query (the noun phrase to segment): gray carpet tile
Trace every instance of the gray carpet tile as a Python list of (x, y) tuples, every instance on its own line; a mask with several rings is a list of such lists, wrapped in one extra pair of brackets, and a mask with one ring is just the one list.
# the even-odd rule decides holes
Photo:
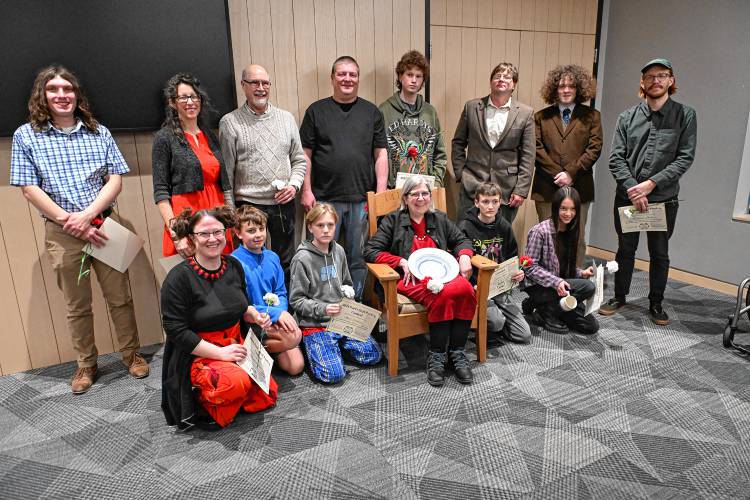
[[(465, 387), (450, 376), (442, 389), (426, 384), (424, 370), (427, 343), (422, 336), (402, 342), (399, 376), (389, 378), (385, 363), (369, 369), (350, 364), (345, 382), (331, 387), (312, 381), (308, 372), (298, 377), (275, 374), (281, 392), (277, 407), (258, 414), (240, 414), (232, 425), (218, 432), (195, 430), (184, 434), (166, 426), (160, 410), (161, 345), (144, 349), (153, 369), (150, 377), (138, 381), (128, 376), (116, 354), (99, 357), (100, 378), (86, 395), (72, 396), (68, 382), (74, 368), (70, 363), (0, 378), (0, 498), (346, 498), (462, 499), (523, 498), (750, 498), (750, 359), (721, 346), (721, 335), (734, 300), (716, 292), (670, 281), (664, 306), (673, 321), (663, 328), (648, 321), (647, 275), (636, 271), (628, 307), (612, 317), (598, 316), (602, 330), (595, 336), (557, 335), (533, 325), (531, 345), (518, 345), (495, 340), (484, 365), (474, 362), (475, 382)], [(735, 341), (750, 344), (749, 324), (743, 318)], [(607, 276), (607, 296), (611, 295), (611, 276)], [(512, 300), (520, 301), (524, 294), (516, 292)]]

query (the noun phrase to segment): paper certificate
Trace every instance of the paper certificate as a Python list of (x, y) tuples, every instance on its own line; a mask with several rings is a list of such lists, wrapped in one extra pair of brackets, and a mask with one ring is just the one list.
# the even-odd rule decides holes
[(237, 363), (258, 385), (266, 394), (269, 394), (270, 380), (273, 363), (273, 359), (266, 351), (261, 343), (250, 329), (247, 334), (244, 344), (247, 349), (247, 354), (244, 360)]
[(435, 185), (435, 178), (434, 176), (419, 174), (403, 172), (397, 172), (395, 185), (396, 189), (402, 188), (404, 184), (409, 177), (413, 177), (419, 175), (425, 178), (427, 182), (430, 189), (434, 189)]
[(83, 249), (83, 251), (120, 272), (125, 272), (137, 255), (144, 243), (142, 239), (123, 226), (116, 222), (111, 218), (107, 218), (102, 225), (100, 229), (108, 238), (103, 247), (98, 248), (88, 243)]
[(511, 289), (515, 284), (512, 280), (512, 276), (519, 271), (519, 258), (516, 256), (501, 263), (494, 271), (489, 286), (489, 291), (488, 298), (492, 298)]
[(647, 211), (642, 213), (636, 210), (634, 206), (626, 206), (618, 208), (620, 222), (623, 233), (646, 231), (667, 231), (667, 227), (665, 207), (665, 203), (654, 203), (648, 205)]
[(603, 302), (604, 290), (604, 268), (601, 264), (595, 267), (595, 274), (590, 279), (595, 283), (596, 287), (595, 294), (584, 302), (586, 307), (585, 314), (586, 316), (597, 311)]
[(381, 315), (380, 311), (356, 302), (351, 299), (343, 298), (340, 304), (341, 308), (340, 313), (332, 317), (327, 327), (327, 330), (361, 341), (367, 341), (370, 336), (371, 332)]

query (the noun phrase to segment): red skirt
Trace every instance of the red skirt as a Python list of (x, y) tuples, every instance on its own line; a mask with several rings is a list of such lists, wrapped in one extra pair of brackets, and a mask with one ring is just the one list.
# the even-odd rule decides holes
[[(275, 406), (278, 394), (278, 386), (272, 377), (269, 386), (269, 394), (265, 393), (237, 363), (197, 357), (193, 361), (191, 367), (191, 384), (198, 389), (198, 401), (215, 421), (222, 427), (229, 425), (241, 409), (249, 413), (257, 412)], [(202, 332), (198, 335), (205, 341), (221, 347), (228, 345), (242, 342), (239, 323), (223, 331), (207, 332)]]
[(413, 285), (405, 286), (403, 280), (398, 281), (397, 292), (425, 306), (428, 313), (428, 321), (432, 323), (456, 319), (472, 321), (476, 310), (477, 302), (473, 287), (466, 279), (459, 275), (445, 285), (437, 295), (427, 289), (425, 281), (420, 281)]

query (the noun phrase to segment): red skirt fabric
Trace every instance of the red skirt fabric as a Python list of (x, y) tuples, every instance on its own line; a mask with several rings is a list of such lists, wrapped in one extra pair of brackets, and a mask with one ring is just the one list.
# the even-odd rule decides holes
[[(196, 357), (193, 361), (191, 367), (191, 384), (198, 389), (198, 401), (215, 421), (222, 427), (229, 425), (241, 409), (249, 413), (261, 411), (275, 405), (278, 395), (278, 386), (272, 377), (269, 386), (269, 394), (265, 393), (249, 376), (246, 372), (235, 363), (212, 359)], [(198, 333), (202, 339), (218, 346), (224, 346), (236, 343), (242, 343), (239, 323), (226, 330), (213, 332), (204, 332)]]
[(471, 284), (459, 274), (457, 277), (445, 284), (443, 288), (437, 295), (428, 290), (425, 281), (420, 281), (413, 285), (405, 286), (403, 280), (399, 281), (397, 287), (398, 292), (425, 306), (428, 313), (428, 321), (432, 323), (456, 319), (472, 321), (474, 316), (477, 304), (475, 293)]

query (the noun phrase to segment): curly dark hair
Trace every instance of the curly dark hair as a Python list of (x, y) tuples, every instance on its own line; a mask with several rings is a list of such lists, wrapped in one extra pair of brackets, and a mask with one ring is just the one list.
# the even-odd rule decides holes
[(163, 95), (165, 103), (165, 118), (162, 124), (162, 127), (169, 129), (181, 144), (188, 145), (184, 137), (184, 133), (180, 119), (176, 108), (177, 104), (177, 89), (180, 84), (185, 84), (191, 86), (200, 99), (201, 103), (201, 107), (198, 117), (198, 124), (201, 129), (205, 129), (209, 128), (207, 122), (208, 116), (213, 110), (208, 95), (201, 87), (199, 79), (193, 75), (188, 73), (177, 73), (167, 81), (163, 90)]
[(34, 82), (28, 103), (29, 121), (35, 131), (40, 132), (52, 119), (49, 109), (45, 91), (47, 82), (59, 76), (72, 84), (76, 98), (76, 105), (75, 116), (79, 118), (87, 129), (98, 134), (98, 122), (94, 119), (90, 109), (89, 103), (76, 75), (71, 71), (60, 65), (55, 64), (44, 68), (37, 75)]
[(423, 83), (428, 80), (430, 71), (428, 62), (423, 54), (415, 50), (411, 50), (404, 54), (396, 66), (395, 71), (397, 76), (396, 83), (397, 87), (400, 91), (402, 87), (400, 80), (400, 78), (410, 67), (414, 67), (422, 71), (424, 78)]
[(575, 102), (578, 103), (588, 101), (594, 98), (596, 94), (596, 81), (587, 70), (578, 65), (560, 65), (549, 71), (540, 91), (540, 95), (547, 104), (553, 104), (557, 102), (557, 92), (560, 81), (567, 77), (571, 78), (576, 87), (576, 95)]

